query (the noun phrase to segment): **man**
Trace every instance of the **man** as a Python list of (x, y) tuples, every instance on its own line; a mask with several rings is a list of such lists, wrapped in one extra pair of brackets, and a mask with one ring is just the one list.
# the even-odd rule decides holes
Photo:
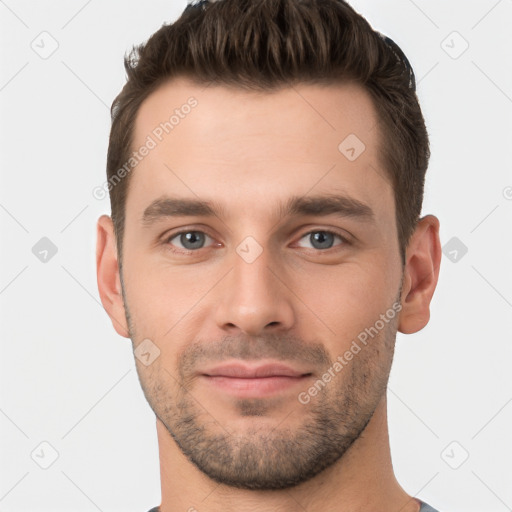
[(392, 468), (387, 428), (386, 391), (397, 331), (414, 334), (428, 323), (430, 302), (437, 283), (440, 261), (439, 220), (430, 214), (419, 219), (429, 152), (428, 138), (415, 91), (414, 73), (398, 45), (376, 32), (342, 0), (221, 0), (190, 5), (174, 24), (165, 25), (126, 59), (128, 82), (115, 100), (107, 166), (112, 215), (98, 220), (97, 273), (100, 296), (118, 334), (132, 339), (138, 375), (146, 398), (155, 413), (160, 455), (162, 503), (152, 511), (245, 511), (432, 512), (434, 508), (408, 495), (396, 480)]

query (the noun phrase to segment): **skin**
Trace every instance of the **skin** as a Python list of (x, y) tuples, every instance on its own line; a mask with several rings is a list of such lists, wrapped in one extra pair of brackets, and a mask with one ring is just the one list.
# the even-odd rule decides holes
[[(374, 107), (367, 93), (355, 84), (299, 85), (274, 92), (251, 92), (219, 85), (204, 87), (179, 77), (161, 86), (142, 104), (136, 121), (133, 148), (141, 146), (149, 133), (192, 95), (199, 103), (138, 165), (130, 178), (121, 273), (112, 222), (105, 214), (98, 220), (97, 275), (101, 300), (119, 335), (132, 339), (134, 350), (147, 338), (161, 351), (148, 367), (135, 359), (143, 391), (156, 415), (161, 470), (162, 512), (184, 510), (241, 512), (262, 511), (418, 512), (420, 503), (405, 492), (394, 477), (390, 454), (385, 394), (397, 331), (414, 334), (428, 323), (430, 302), (437, 284), (441, 254), (438, 218), (428, 214), (419, 222), (407, 248), (405, 267), (400, 260), (393, 191), (379, 157), (380, 134)], [(222, 391), (201, 375), (209, 364), (239, 359), (252, 362), (278, 360), (309, 375), (299, 383), (265, 398), (241, 398)], [(286, 215), (277, 208), (293, 196), (308, 197), (340, 193), (363, 202), (374, 211), (373, 221), (334, 215)], [(372, 325), (395, 304), (402, 308), (307, 405), (299, 402), (298, 394), (309, 389), (364, 330)], [(145, 208), (163, 195), (214, 201), (223, 207), (217, 216), (165, 216), (146, 226), (141, 220)], [(337, 149), (348, 134), (356, 134), (367, 149), (352, 162)], [(178, 233), (182, 229), (207, 233), (202, 246), (187, 251)], [(259, 247), (261, 254), (249, 264), (235, 249), (250, 235), (257, 243), (246, 247), (251, 255)], [(310, 233), (336, 232), (327, 248), (316, 245)]]

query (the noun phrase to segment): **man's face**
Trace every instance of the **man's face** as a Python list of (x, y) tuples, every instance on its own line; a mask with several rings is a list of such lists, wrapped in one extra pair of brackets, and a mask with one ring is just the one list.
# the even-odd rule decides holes
[[(393, 190), (378, 155), (379, 125), (369, 96), (356, 85), (317, 86), (301, 85), (275, 92), (256, 93), (212, 85), (206, 88), (181, 79), (167, 83), (145, 101), (137, 116), (133, 149), (143, 146), (149, 134), (157, 143), (132, 173), (127, 200), (122, 272), (125, 307), (134, 348), (144, 341), (159, 356), (148, 366), (136, 359), (139, 376), (147, 401), (182, 451), (199, 469), (218, 482), (249, 489), (287, 488), (307, 480), (338, 460), (362, 432), (384, 395), (393, 355), (398, 315), (392, 306), (399, 303), (402, 272), (397, 235)], [(159, 142), (154, 130), (192, 97), (198, 101)], [(214, 214), (196, 205), (172, 202), (165, 199), (208, 203)]]

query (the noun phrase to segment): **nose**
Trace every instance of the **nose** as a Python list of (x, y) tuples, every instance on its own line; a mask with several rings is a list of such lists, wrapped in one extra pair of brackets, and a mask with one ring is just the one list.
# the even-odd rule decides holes
[(222, 286), (218, 291), (218, 299), (216, 311), (216, 322), (218, 327), (232, 335), (238, 330), (250, 336), (257, 336), (270, 331), (274, 332), (290, 330), (293, 326), (295, 321), (295, 314), (292, 301), (293, 294), (282, 269), (271, 258), (266, 248), (254, 261), (249, 262), (237, 253), (233, 255), (233, 268), (222, 282)]

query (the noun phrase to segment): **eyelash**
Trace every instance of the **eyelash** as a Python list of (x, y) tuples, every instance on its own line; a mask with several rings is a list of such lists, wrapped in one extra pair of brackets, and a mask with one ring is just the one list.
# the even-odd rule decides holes
[[(162, 243), (163, 243), (164, 247), (174, 253), (181, 254), (186, 254), (197, 253), (202, 249), (206, 249), (209, 247), (203, 247), (199, 249), (193, 250), (181, 249), (172, 247), (170, 243), (171, 240), (183, 234), (192, 232), (203, 234), (213, 239), (213, 237), (204, 231), (193, 229), (184, 229), (165, 237)], [(351, 243), (348, 238), (333, 230), (325, 229), (313, 229), (302, 234), (299, 238), (299, 240), (303, 239), (306, 236), (319, 232), (331, 234), (341, 239), (342, 243), (326, 249), (318, 249), (312, 248), (312, 250), (318, 253), (327, 253), (332, 250), (336, 250), (335, 248), (340, 246), (351, 245)]]

